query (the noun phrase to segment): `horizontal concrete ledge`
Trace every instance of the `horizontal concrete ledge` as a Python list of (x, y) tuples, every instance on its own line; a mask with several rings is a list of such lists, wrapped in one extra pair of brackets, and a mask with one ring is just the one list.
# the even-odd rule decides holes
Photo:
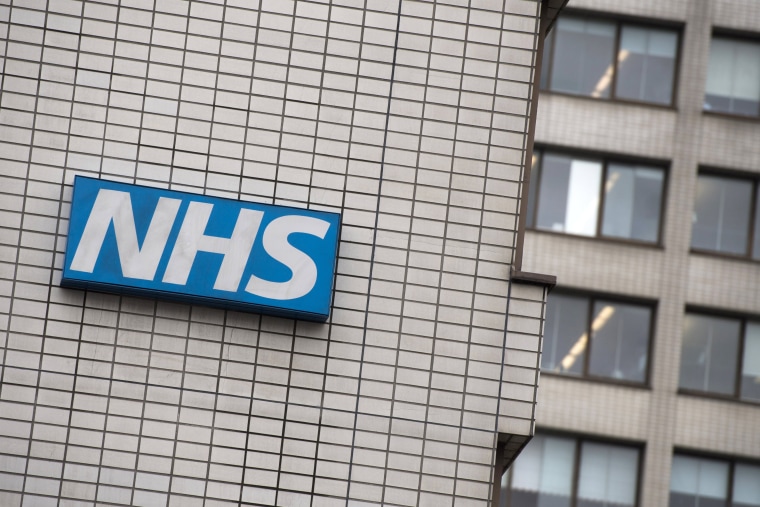
[(511, 273), (511, 280), (515, 282), (547, 286), (551, 290), (556, 286), (557, 282), (556, 276), (522, 271), (513, 269)]

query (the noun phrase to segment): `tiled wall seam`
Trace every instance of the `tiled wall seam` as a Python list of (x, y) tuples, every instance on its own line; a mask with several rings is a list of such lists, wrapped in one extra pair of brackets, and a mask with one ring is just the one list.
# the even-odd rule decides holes
[[(359, 7), (349, 2), (228, 2), (122, 0), (118, 5), (60, 0), (0, 5), (4, 71), (0, 77), (0, 193), (0, 323), (2, 362), (0, 373), (0, 503), (180, 505), (336, 505), (487, 505), (494, 454), (494, 430), (507, 420), (509, 430), (526, 437), (532, 432), (530, 360), (539, 354), (526, 329), (505, 333), (509, 271), (524, 150), (538, 2), (474, 0), (465, 6), (404, 0)], [(74, 174), (262, 202), (344, 212), (331, 319), (323, 325), (143, 299), (58, 288)], [(534, 322), (545, 295), (536, 292), (515, 303), (515, 321)], [(505, 342), (515, 342), (504, 368), (496, 360)]]

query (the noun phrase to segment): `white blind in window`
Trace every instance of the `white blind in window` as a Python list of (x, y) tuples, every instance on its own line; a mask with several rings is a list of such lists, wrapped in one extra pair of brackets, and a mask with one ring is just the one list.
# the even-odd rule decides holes
[(732, 83), (732, 76), (734, 41), (719, 39), (713, 39), (710, 50), (708, 73), (706, 88), (707, 94), (727, 97), (731, 97)]
[(742, 374), (746, 376), (753, 376), (760, 377), (760, 324), (756, 323), (748, 323), (745, 332), (745, 337)]
[(566, 211), (565, 232), (584, 235), (595, 235), (597, 222), (599, 199), (599, 191), (601, 180), (601, 163), (581, 160), (573, 160), (571, 166)]
[(633, 506), (635, 502), (638, 464), (638, 454), (636, 450), (622, 447), (593, 443), (584, 443), (581, 456), (581, 465), (578, 494), (579, 498), (599, 502)]
[(684, 456), (674, 456), (673, 460), (670, 491), (688, 495), (719, 499), (725, 499), (727, 495), (728, 477), (728, 463), (718, 461)]
[(667, 30), (636, 27), (627, 26), (623, 28), (621, 36), (621, 50), (627, 51), (639, 54), (673, 58), (676, 52), (677, 35)]
[(734, 503), (739, 503), (745, 505), (760, 506), (760, 481), (757, 480), (760, 476), (760, 467), (741, 464), (737, 464), (735, 470), (734, 475), (733, 498)]
[(732, 96), (736, 98), (756, 101), (760, 99), (760, 45), (754, 43), (740, 42), (735, 42), (734, 79), (734, 84)]
[(756, 101), (760, 99), (760, 44), (733, 40), (716, 38), (711, 43), (707, 82), (706, 89), (707, 94)]
[(572, 473), (574, 461), (575, 442), (571, 440), (553, 437), (543, 437), (537, 436), (521, 453), (512, 470), (512, 488), (521, 490), (532, 491), (555, 495), (570, 496), (572, 488)]
[(558, 22), (558, 29), (562, 31), (579, 33), (583, 33), (608, 37), (614, 37), (615, 33), (615, 27), (614, 23), (604, 21), (580, 19), (576, 18), (561, 18)]

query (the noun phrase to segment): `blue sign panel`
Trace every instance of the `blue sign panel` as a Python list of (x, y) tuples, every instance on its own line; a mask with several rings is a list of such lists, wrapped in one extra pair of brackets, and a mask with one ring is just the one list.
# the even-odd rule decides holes
[(107, 181), (77, 176), (75, 180), (68, 239), (62, 282), (63, 286), (156, 297), (311, 320), (326, 320), (329, 313), (338, 238), (340, 214), (253, 203)]

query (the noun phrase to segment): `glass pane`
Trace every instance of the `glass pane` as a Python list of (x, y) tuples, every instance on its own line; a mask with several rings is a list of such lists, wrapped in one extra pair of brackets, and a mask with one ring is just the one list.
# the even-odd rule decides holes
[(717, 101), (721, 97), (726, 99), (731, 96), (732, 82), (731, 73), (732, 75), (734, 42), (729, 40), (716, 38), (711, 41), (706, 88), (706, 95), (704, 107), (705, 110), (723, 111), (728, 111), (728, 100)]
[(747, 248), (752, 192), (752, 183), (746, 180), (732, 179), (706, 175), (702, 175), (698, 178), (695, 210), (693, 218), (692, 239), (691, 246), (695, 248), (737, 254), (747, 254)]
[(725, 507), (727, 503), (728, 480), (729, 468), (728, 463), (709, 459), (675, 455), (673, 459), (671, 476), (670, 495), (670, 507), (702, 507), (706, 506)]
[(670, 104), (672, 100), (673, 81), (675, 72), (675, 62), (677, 43), (677, 34), (669, 30), (626, 26), (622, 28), (620, 48), (618, 55), (618, 72), (616, 84), (616, 97), (662, 104)]
[(544, 154), (542, 164), (536, 223), (536, 227), (544, 229), (582, 235), (591, 236), (596, 234), (601, 178), (601, 162), (577, 159), (562, 155)]
[(692, 314), (685, 314), (684, 323), (679, 386), (682, 388), (730, 395), (734, 394), (740, 327), (739, 320)]
[(552, 62), (551, 81), (551, 90), (601, 98), (609, 97), (612, 77), (615, 40), (615, 23), (609, 22), (567, 17), (559, 19), (556, 25), (555, 44)]
[(760, 400), (760, 324), (753, 322), (747, 324), (744, 340), (743, 360), (740, 397), (747, 399)]
[(755, 116), (760, 113), (760, 44), (756, 43), (737, 40), (716, 38), (712, 41), (711, 46), (704, 109), (708, 110)]
[(636, 502), (638, 463), (638, 450), (626, 447), (594, 443), (582, 443), (577, 507), (633, 506)]
[(548, 296), (541, 365), (543, 370), (578, 375), (583, 373), (585, 354), (588, 343), (588, 323), (589, 303), (588, 298), (554, 293)]
[(733, 100), (731, 112), (738, 114), (756, 116), (760, 111), (760, 45), (755, 43), (735, 42), (734, 79), (732, 93)]
[(760, 203), (755, 202), (755, 210), (754, 225), (753, 238), (752, 257), (755, 259), (760, 259)]
[(760, 506), (760, 466), (756, 466), (743, 464), (737, 464), (734, 471), (733, 492), (733, 500), (731, 505), (734, 507), (756, 507)]
[(590, 353), (589, 374), (640, 382), (646, 380), (651, 311), (647, 306), (597, 301), (594, 306), (594, 316), (592, 322), (592, 339)]
[(603, 219), (602, 234), (606, 236), (633, 239), (651, 242), (657, 242), (659, 235), (660, 213), (662, 197), (664, 174), (663, 170), (650, 168), (643, 166), (629, 166), (618, 164), (610, 164), (607, 173)]
[(522, 452), (510, 471), (511, 477), (511, 485), (509, 493), (509, 505), (523, 507), (569, 507), (572, 493), (572, 486), (573, 468), (575, 460), (575, 442), (570, 439), (537, 435)]
[(526, 223), (528, 227), (533, 227), (535, 224), (535, 213), (537, 194), (538, 194), (537, 190), (540, 185), (540, 153), (535, 151), (532, 158), (528, 197), (528, 202), (526, 218)]

